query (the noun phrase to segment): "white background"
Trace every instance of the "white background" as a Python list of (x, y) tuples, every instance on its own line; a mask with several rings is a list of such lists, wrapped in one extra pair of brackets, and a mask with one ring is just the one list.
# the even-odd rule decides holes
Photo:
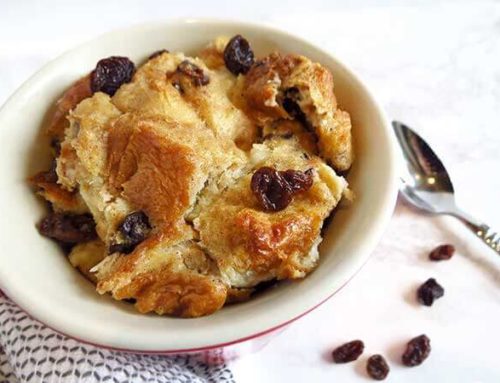
[[(276, 26), (302, 36), (329, 50), (360, 73), (378, 96), (391, 118), (402, 120), (422, 133), (442, 157), (452, 175), (461, 206), (500, 230), (500, 3), (495, 1), (312, 1), (180, 1), (22, 1), (0, 0), (0, 105), (29, 76), (49, 60), (71, 47), (111, 29), (145, 21), (181, 17), (215, 17), (258, 21)], [(370, 261), (349, 285), (323, 306), (288, 328), (261, 351), (232, 363), (231, 367), (238, 382), (368, 382), (364, 369), (366, 359), (372, 352), (386, 355), (391, 367), (390, 382), (500, 382), (500, 257), (483, 245), (452, 219), (423, 217), (400, 203), (389, 228)], [(423, 332), (430, 336), (433, 348), (430, 358), (421, 366), (411, 369), (400, 366), (400, 355), (406, 340)], [(367, 351), (357, 362), (346, 365), (333, 365), (328, 358), (333, 347), (355, 338), (364, 339)], [(446, 288), (445, 296), (430, 308), (418, 305), (414, 297), (415, 287), (433, 275)], [(425, 258), (430, 249), (444, 241), (457, 245), (458, 253), (450, 262), (432, 263)]]

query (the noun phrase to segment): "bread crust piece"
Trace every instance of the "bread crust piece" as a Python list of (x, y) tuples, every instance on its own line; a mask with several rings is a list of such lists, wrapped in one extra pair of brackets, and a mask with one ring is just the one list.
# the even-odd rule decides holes
[[(52, 144), (59, 145), (64, 138), (65, 131), (69, 126), (68, 113), (84, 99), (91, 96), (92, 92), (90, 86), (90, 75), (83, 77), (70, 86), (56, 102), (51, 116), (43, 132), (51, 139)], [(89, 211), (77, 190), (68, 190), (57, 182), (57, 175), (54, 168), (47, 171), (39, 172), (28, 180), (37, 189), (37, 193), (51, 203), (54, 210), (60, 212), (67, 212), (75, 214), (82, 214)]]
[(213, 70), (218, 69), (225, 67), (224, 55), (224, 51), (226, 46), (230, 39), (229, 37), (225, 36), (219, 36), (208, 44), (200, 53), (200, 58), (205, 64), (209, 68)]
[(69, 88), (65, 92), (55, 105), (55, 109), (53, 113), (46, 129), (46, 133), (52, 138), (62, 141), (64, 138), (64, 133), (69, 124), (67, 118), (68, 113), (80, 102), (86, 98), (92, 96), (91, 86), (90, 73), (77, 81)]
[(114, 195), (108, 187), (106, 170), (108, 146), (107, 144), (109, 131), (112, 126), (112, 122), (122, 114), (112, 103), (109, 96), (99, 92), (81, 102), (69, 115), (70, 125), (65, 134), (65, 139), (61, 144), (61, 152), (57, 160), (57, 169), (58, 181), (65, 189), (73, 192), (77, 190), (92, 214), (96, 223), (96, 230), (100, 238), (108, 245), (112, 239), (117, 225), (121, 222), (126, 215), (133, 211), (129, 203), (118, 195)]
[[(302, 278), (315, 267), (318, 255), (315, 250), (323, 222), (340, 199), (346, 184), (343, 178), (339, 177), (317, 157), (305, 158), (298, 142), (294, 139), (276, 138), (254, 146), (251, 155), (251, 167), (246, 175), (242, 177), (233, 185), (205, 205), (199, 216), (195, 221), (195, 227), (200, 233), (201, 245), (217, 263), (222, 276), (229, 286), (240, 288), (254, 286), (260, 282), (272, 279)], [(250, 183), (253, 171), (262, 166), (272, 166), (279, 170), (291, 169), (304, 171), (311, 168), (315, 169), (313, 186), (307, 191), (296, 195), (288, 207), (279, 212), (266, 212), (261, 208), (251, 190)]]
[(226, 299), (227, 288), (218, 275), (215, 265), (197, 245), (190, 238), (192, 234), (187, 228), (183, 232), (165, 233), (151, 237), (142, 243), (130, 255), (115, 254), (104, 259), (93, 271), (97, 272), (97, 291), (102, 294), (110, 292), (114, 298), (118, 300), (132, 298), (136, 300), (136, 307), (141, 313), (154, 312), (161, 315), (168, 314), (184, 317), (196, 317), (210, 314), (222, 307)]
[(57, 212), (65, 212), (75, 214), (80, 214), (89, 213), (88, 208), (78, 192), (76, 191), (69, 191), (65, 189), (59, 184), (57, 182), (57, 175), (50, 170), (41, 172), (40, 172), (29, 178), (29, 182), (37, 189), (37, 193), (52, 204), (53, 210)]
[(294, 118), (301, 119), (316, 135), (321, 156), (332, 164), (335, 169), (342, 171), (346, 170), (352, 165), (353, 155), (351, 136), (351, 125), (348, 113), (337, 109), (337, 103), (333, 90), (333, 78), (330, 72), (320, 64), (312, 62), (304, 56), (294, 55), (283, 56), (278, 53), (274, 53), (255, 63), (245, 77), (245, 83), (243, 87), (243, 94), (250, 108), (250, 113), (259, 124), (266, 125), (279, 119)]
[(228, 142), (224, 143), (217, 140), (211, 131), (202, 126), (181, 125), (174, 122), (142, 118), (138, 120), (125, 116), (116, 122), (109, 135), (108, 180), (112, 190), (121, 191), (121, 195), (135, 207), (146, 212), (154, 226), (171, 226), (182, 220), (196, 201), (196, 196), (210, 179), (219, 176), (226, 168), (243, 159), (238, 151)]

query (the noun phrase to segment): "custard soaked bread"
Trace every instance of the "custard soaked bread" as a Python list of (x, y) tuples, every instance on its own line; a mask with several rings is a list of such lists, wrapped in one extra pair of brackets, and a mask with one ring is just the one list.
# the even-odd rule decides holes
[(59, 101), (47, 132), (53, 141), (55, 161), (52, 169), (30, 178), (40, 195), (50, 202), (53, 210), (38, 226), (41, 233), (54, 239), (70, 250), (69, 261), (95, 284), (99, 294), (109, 293), (117, 300), (132, 299), (139, 311), (186, 317), (195, 317), (213, 313), (226, 303), (248, 299), (259, 283), (275, 280), (304, 278), (317, 264), (322, 224), (348, 190), (347, 182), (334, 170), (346, 171), (352, 163), (351, 130), (349, 115), (339, 109), (333, 92), (333, 77), (327, 69), (302, 56), (274, 54), (256, 59), (247, 41), (239, 35), (231, 39), (222, 37), (209, 44), (197, 58), (164, 50), (154, 53), (138, 70), (128, 58), (114, 56), (100, 61), (92, 72), (75, 83)]

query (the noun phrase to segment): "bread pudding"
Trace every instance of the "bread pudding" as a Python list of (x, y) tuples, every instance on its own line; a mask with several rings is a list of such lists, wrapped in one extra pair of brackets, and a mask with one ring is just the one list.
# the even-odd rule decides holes
[(133, 303), (139, 312), (184, 317), (196, 317), (211, 314), (227, 304), (247, 300), (264, 285), (281, 280), (300, 280), (314, 269), (319, 259), (318, 247), (325, 221), (343, 198), (350, 199), (351, 194), (343, 174), (351, 167), (353, 156), (350, 115), (339, 108), (334, 92), (333, 76), (324, 66), (298, 54), (272, 53), (264, 57), (255, 57), (249, 42), (239, 35), (230, 38), (220, 37), (209, 44), (195, 57), (163, 50), (154, 53), (138, 68), (126, 57), (113, 56), (100, 60), (91, 72), (74, 83), (57, 102), (46, 131), (52, 145), (53, 161), (50, 169), (34, 175), (30, 181), (38, 193), (50, 203), (50, 212), (37, 226), (40, 233), (58, 242), (67, 252), (70, 263), (95, 285), (97, 292)]

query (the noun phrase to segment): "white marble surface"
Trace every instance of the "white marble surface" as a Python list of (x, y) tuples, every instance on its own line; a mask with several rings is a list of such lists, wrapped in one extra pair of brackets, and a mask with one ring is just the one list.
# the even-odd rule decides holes
[[(389, 116), (406, 122), (422, 133), (443, 158), (453, 177), (459, 201), (463, 207), (500, 230), (500, 3), (496, 1), (301, 1), (275, 2), (259, 0), (237, 3), (233, 1), (189, 2), (143, 1), (22, 1), (1, 0), (0, 5), (0, 104), (38, 67), (63, 51), (110, 29), (152, 19), (211, 16), (266, 22), (298, 34), (330, 50), (358, 71), (378, 95)], [(328, 382), (366, 382), (364, 360), (371, 352), (387, 355), (392, 370), (388, 382), (500, 382), (498, 347), (500, 339), (500, 258), (480, 243), (452, 219), (423, 217), (399, 203), (389, 229), (369, 262), (349, 285), (323, 306), (291, 326), (260, 352), (234, 362), (232, 367), (238, 382)], [(427, 333), (432, 340), (433, 350), (429, 359), (420, 367), (409, 369), (400, 365), (399, 356), (406, 340), (421, 333)], [(358, 362), (343, 366), (332, 365), (328, 359), (329, 351), (338, 344), (354, 338), (362, 338), (367, 346), (365, 355)], [(414, 298), (415, 287), (432, 275), (445, 286), (446, 296), (430, 308), (418, 306)], [(458, 249), (458, 255), (449, 262), (435, 264), (426, 260), (427, 251), (444, 241), (454, 243)]]

